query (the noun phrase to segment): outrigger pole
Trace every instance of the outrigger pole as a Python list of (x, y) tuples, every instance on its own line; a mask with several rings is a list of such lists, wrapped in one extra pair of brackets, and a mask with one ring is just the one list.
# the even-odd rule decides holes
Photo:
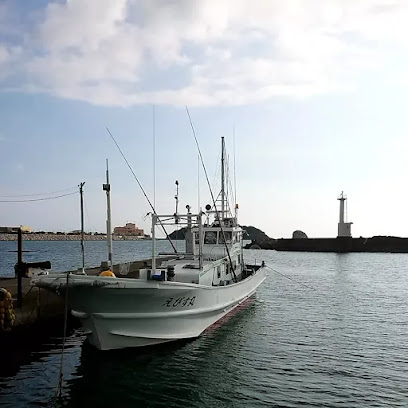
[[(136, 175), (125, 156), (109, 129), (109, 128), (106, 127), (106, 129), (115, 144), (127, 165), (136, 181), (138, 184), (142, 192), (150, 206), (153, 212), (153, 214), (157, 216), (156, 210), (147, 195), (144, 189)], [(160, 219), (158, 217), (158, 221), (162, 228), (164, 233), (165, 233), (167, 239), (171, 245), (175, 253), (177, 253), (178, 252), (168, 234), (163, 224)]]

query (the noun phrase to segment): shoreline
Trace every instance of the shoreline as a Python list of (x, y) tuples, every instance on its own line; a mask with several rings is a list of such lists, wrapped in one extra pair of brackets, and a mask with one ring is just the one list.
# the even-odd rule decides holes
[[(23, 241), (81, 241), (81, 234), (47, 234), (27, 233), (23, 233), (22, 236)], [(128, 236), (112, 235), (112, 240), (117, 241), (136, 241), (151, 240), (151, 238), (142, 237), (138, 236)], [(88, 235), (84, 234), (84, 241), (104, 241), (107, 239), (106, 235)], [(2, 233), (0, 236), (0, 241), (17, 241), (19, 235), (15, 234), (10, 234)]]

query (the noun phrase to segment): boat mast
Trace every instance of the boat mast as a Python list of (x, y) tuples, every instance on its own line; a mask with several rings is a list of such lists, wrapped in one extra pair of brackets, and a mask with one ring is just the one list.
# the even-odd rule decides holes
[(111, 222), (111, 217), (110, 194), (109, 172), (108, 163), (108, 159), (106, 159), (106, 184), (103, 184), (103, 190), (106, 191), (107, 205), (107, 219), (106, 223), (107, 231), (108, 256), (108, 264), (109, 268), (113, 268), (112, 257), (112, 245)]
[(222, 144), (221, 164), (221, 217), (222, 221), (224, 219), (225, 205), (225, 176), (224, 171), (225, 173), (224, 162), (224, 152), (225, 146), (224, 141), (224, 137), (221, 138)]

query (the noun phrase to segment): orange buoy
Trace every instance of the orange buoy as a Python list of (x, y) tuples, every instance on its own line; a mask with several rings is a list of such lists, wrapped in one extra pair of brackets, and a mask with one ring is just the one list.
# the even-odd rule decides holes
[(99, 275), (99, 276), (108, 277), (116, 277), (116, 276), (113, 272), (109, 270), (104, 270), (106, 271), (102, 271)]

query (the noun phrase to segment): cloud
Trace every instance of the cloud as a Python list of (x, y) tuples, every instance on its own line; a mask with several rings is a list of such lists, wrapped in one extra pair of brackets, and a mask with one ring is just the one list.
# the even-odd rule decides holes
[(404, 0), (285, 0), (203, 0), (199, 2), (158, 0), (86, 0), (68, 0), (49, 4), (42, 10), (35, 10), (18, 41), (0, 43), (0, 80), (11, 89), (47, 93), (59, 97), (86, 101), (94, 104), (126, 106), (141, 103), (201, 106), (256, 103), (276, 97), (301, 98), (332, 92), (348, 91), (357, 85), (361, 77), (379, 72), (389, 76), (402, 75), (407, 66), (403, 60), (408, 44), (408, 31), (405, 21), (408, 5)]

